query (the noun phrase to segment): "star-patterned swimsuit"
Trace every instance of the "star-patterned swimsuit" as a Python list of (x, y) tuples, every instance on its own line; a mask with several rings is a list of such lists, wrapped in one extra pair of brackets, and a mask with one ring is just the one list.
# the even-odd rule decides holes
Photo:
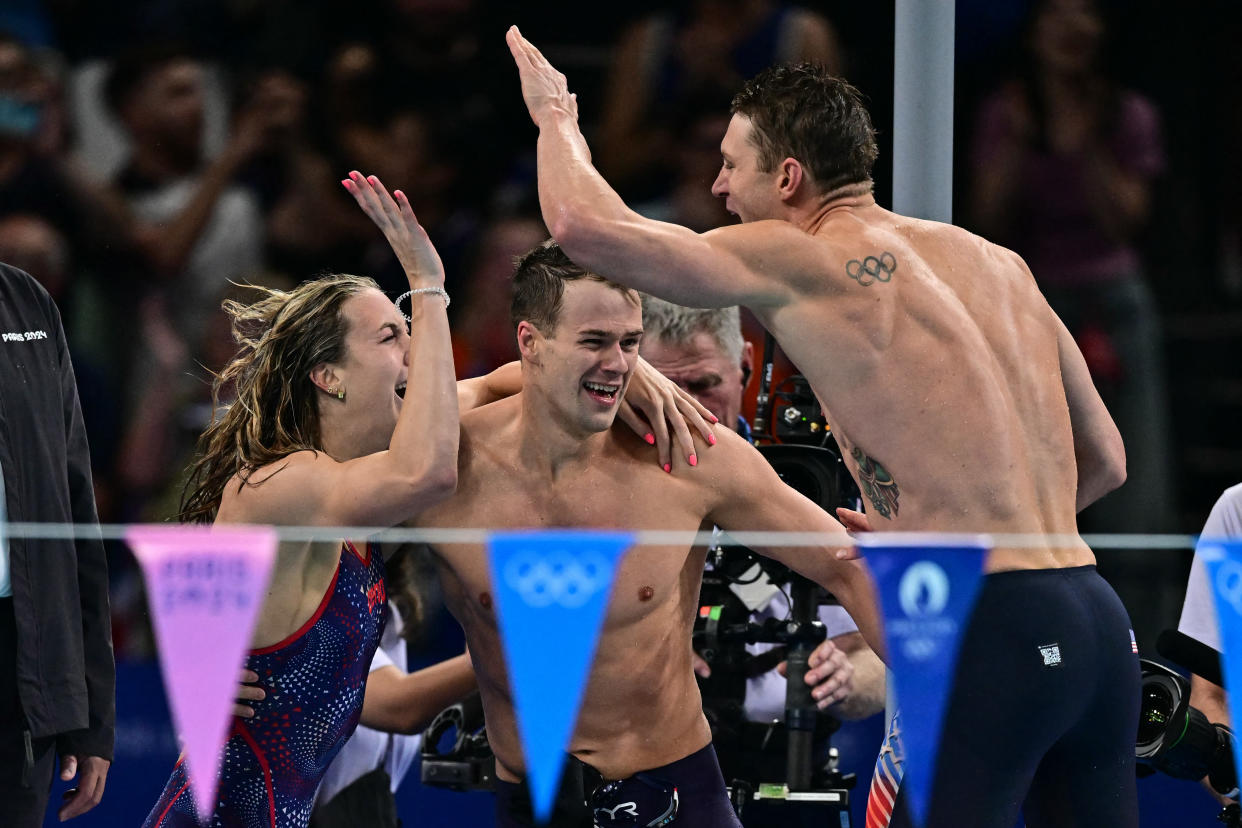
[[(309, 821), (315, 795), (327, 767), (358, 724), (369, 667), (382, 633), (387, 605), (380, 549), (368, 544), (365, 557), (349, 542), (344, 543), (335, 576), (316, 612), (298, 631), (277, 644), (250, 652), (245, 666), (257, 673), (267, 698), (251, 703), (256, 715), (248, 720), (234, 717), (224, 752), (215, 811), (208, 825), (218, 828), (303, 828)], [(200, 825), (182, 756), (143, 828), (192, 828)]]

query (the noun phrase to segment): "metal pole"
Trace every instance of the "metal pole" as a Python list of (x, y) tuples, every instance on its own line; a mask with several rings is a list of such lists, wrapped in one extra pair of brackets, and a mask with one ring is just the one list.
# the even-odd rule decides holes
[(904, 215), (946, 222), (952, 222), (954, 59), (955, 0), (896, 0), (895, 33), (893, 156), (893, 210)]

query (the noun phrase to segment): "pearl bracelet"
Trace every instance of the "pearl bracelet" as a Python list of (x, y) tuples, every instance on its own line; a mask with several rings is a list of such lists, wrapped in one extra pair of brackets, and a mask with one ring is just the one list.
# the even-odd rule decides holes
[[(450, 299), (449, 295), (445, 289), (441, 287), (436, 286), (434, 287), (427, 287), (410, 290), (400, 295), (394, 302), (399, 308), (401, 301), (408, 297), (420, 294), (434, 294), (440, 296), (444, 301), (446, 310), (450, 303)], [(411, 316), (401, 312), (407, 322), (412, 322)]]

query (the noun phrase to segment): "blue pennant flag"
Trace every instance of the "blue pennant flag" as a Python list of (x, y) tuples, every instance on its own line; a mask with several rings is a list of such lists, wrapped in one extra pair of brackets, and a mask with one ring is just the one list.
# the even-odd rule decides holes
[(499, 629), (501, 634), (535, 817), (545, 823), (551, 815), (569, 741), (573, 732), (619, 558), (634, 541), (631, 533), (552, 530), (493, 534), (489, 540), (491, 572)]
[[(1204, 562), (1211, 585), (1223, 653), (1222, 670), (1226, 688), (1230, 690), (1227, 696), (1232, 722), (1242, 722), (1242, 632), (1242, 540), (1201, 537), (1197, 545), (1196, 553)], [(1242, 740), (1232, 739), (1236, 767), (1242, 768)]]
[(893, 535), (886, 537), (876, 534), (857, 538), (877, 583), (883, 617), (888, 659), (901, 716), (905, 771), (902, 782), (915, 824), (924, 824), (928, 810), (943, 720), (954, 681), (960, 641), (975, 601), (985, 555), (991, 544), (979, 536), (962, 537)]

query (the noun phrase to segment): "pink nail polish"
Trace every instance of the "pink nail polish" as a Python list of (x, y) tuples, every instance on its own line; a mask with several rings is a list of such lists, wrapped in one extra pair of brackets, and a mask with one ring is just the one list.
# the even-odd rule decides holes
[(688, 462), (689, 462), (690, 466), (697, 466), (697, 456), (693, 454), (689, 456)]
[(667, 473), (671, 473), (671, 465), (667, 463), (663, 465), (663, 470)]
[(712, 415), (712, 422), (715, 423), (719, 423), (719, 418), (714, 415)]
[(708, 434), (708, 443), (712, 446), (716, 445), (717, 440), (714, 434)]
[(348, 179), (346, 179), (341, 181), (341, 184), (347, 189), (352, 182)]
[(653, 433), (648, 433), (643, 436), (644, 441), (651, 445), (655, 445), (655, 439)]
[(367, 177), (368, 182), (374, 186), (378, 186), (378, 179), (373, 175)]

